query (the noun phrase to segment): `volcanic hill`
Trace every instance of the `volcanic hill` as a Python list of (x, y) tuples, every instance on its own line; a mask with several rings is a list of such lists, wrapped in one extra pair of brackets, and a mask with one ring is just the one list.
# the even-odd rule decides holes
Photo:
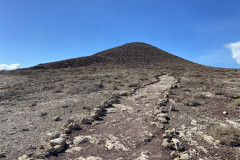
[(131, 43), (128, 43), (124, 45), (109, 49), (95, 54), (91, 56), (71, 59), (55, 62), (42, 64), (32, 67), (34, 69), (54, 69), (72, 67), (88, 66), (92, 64), (109, 65), (131, 66), (132, 67), (142, 65), (154, 65), (163, 66), (161, 65), (186, 66), (193, 65), (195, 64), (191, 62), (171, 54), (158, 48), (148, 44), (140, 42), (135, 42)]
[(83, 57), (42, 64), (28, 68), (9, 71), (0, 71), (0, 159), (7, 160), (33, 160), (38, 159), (61, 160), (65, 159), (84, 160), (168, 160), (172, 159), (179, 160), (195, 159), (218, 160), (240, 160), (240, 84), (240, 70), (209, 67), (188, 61), (145, 43), (134, 42), (100, 52), (88, 57)]

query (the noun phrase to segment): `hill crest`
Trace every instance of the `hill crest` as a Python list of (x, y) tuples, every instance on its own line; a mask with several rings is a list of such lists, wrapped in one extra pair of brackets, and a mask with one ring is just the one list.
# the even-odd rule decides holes
[(55, 62), (40, 64), (30, 68), (35, 69), (55, 69), (71, 67), (75, 67), (88, 66), (92, 64), (101, 64), (122, 65), (130, 65), (132, 66), (137, 65), (137, 66), (141, 65), (145, 65), (149, 64), (154, 65), (166, 64), (171, 65), (181, 64), (181, 66), (184, 65), (194, 64), (194, 63), (186, 60), (153, 46), (142, 42), (134, 42), (130, 43), (127, 43), (123, 45), (102, 51), (95, 54), (91, 56), (69, 59)]

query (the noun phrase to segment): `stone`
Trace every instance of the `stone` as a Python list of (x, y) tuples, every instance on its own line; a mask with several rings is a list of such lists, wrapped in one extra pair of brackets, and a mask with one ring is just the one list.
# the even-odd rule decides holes
[(55, 147), (54, 145), (55, 152), (57, 152), (58, 153), (63, 151), (64, 150), (64, 146), (60, 145), (56, 145)]
[(176, 83), (180, 83), (181, 82), (181, 78), (179, 78), (174, 82)]
[(75, 130), (80, 129), (81, 129), (80, 125), (76, 123), (72, 122), (74, 123), (70, 123), (67, 127), (69, 129)]
[(156, 121), (157, 120), (162, 123), (164, 124), (168, 123), (168, 120), (165, 118), (160, 117), (156, 117)]
[(190, 156), (186, 153), (185, 153), (180, 156), (180, 160), (190, 160)]
[(176, 111), (176, 109), (174, 105), (171, 105), (170, 107), (170, 111)]
[(225, 111), (223, 111), (223, 114), (225, 115), (229, 114)]
[(105, 108), (105, 106), (104, 105), (100, 105), (95, 108), (98, 108), (102, 110), (106, 109)]
[(117, 97), (113, 97), (109, 100), (109, 104), (116, 104), (120, 103), (119, 99)]
[(66, 134), (71, 134), (73, 130), (68, 128), (67, 128), (65, 129), (64, 129), (63, 133)]
[(92, 121), (92, 119), (87, 117), (83, 118), (80, 120), (81, 125), (82, 124), (90, 124)]
[(176, 138), (172, 138), (172, 141), (174, 145), (174, 148), (178, 151), (183, 151), (184, 149), (184, 148), (181, 142)]
[(105, 106), (103, 107), (108, 108), (112, 106), (109, 101), (103, 101), (101, 104), (101, 106)]
[(37, 149), (37, 146), (34, 145), (30, 145), (30, 148), (33, 149)]
[(167, 106), (168, 101), (169, 100), (165, 98), (166, 99), (159, 100), (161, 101), (157, 104), (160, 106)]
[(163, 146), (161, 147), (168, 148), (172, 148), (174, 146), (172, 145), (174, 144), (170, 143), (170, 139), (163, 139), (163, 141), (161, 145)]
[(66, 140), (62, 138), (57, 138), (50, 141), (50, 143), (51, 146), (59, 145), (64, 146), (66, 145)]
[(169, 139), (173, 137), (172, 136), (168, 134), (164, 134), (161, 136), (165, 139)]
[(40, 153), (36, 154), (35, 158), (38, 159), (45, 159), (46, 157), (47, 156), (43, 153)]
[(46, 151), (47, 152), (51, 153), (49, 154), (54, 154), (55, 152), (55, 148), (51, 146), (47, 148)]
[(74, 122), (74, 118), (72, 117), (71, 117), (67, 120), (67, 124), (73, 123)]
[(166, 108), (167, 107), (162, 107), (160, 110), (161, 113), (167, 113), (168, 112)]
[(169, 94), (167, 93), (165, 94), (164, 95), (164, 99), (165, 99), (169, 98)]
[(55, 132), (53, 133), (47, 133), (47, 135), (51, 141), (51, 139), (59, 138), (60, 134)]
[(74, 123), (74, 119), (75, 118), (71, 117), (66, 121), (68, 122), (64, 123), (63, 127), (67, 128), (66, 127), (71, 123)]
[(0, 152), (0, 158), (5, 158), (6, 157), (6, 153), (4, 152)]
[(67, 134), (60, 134), (60, 136), (58, 137), (65, 139), (67, 136)]
[(176, 135), (177, 131), (176, 133), (176, 128), (173, 128), (170, 132), (171, 135)]
[[(23, 155), (23, 156), (18, 158), (18, 160), (30, 160), (30, 159), (27, 155)], [(3, 156), (2, 158), (4, 158)], [(1, 157), (0, 156), (0, 158), (1, 158)]]
[(157, 116), (157, 117), (161, 117), (166, 119), (168, 116), (168, 114), (164, 113), (159, 113)]
[(56, 116), (52, 119), (55, 121), (60, 121), (61, 120), (61, 116)]
[(61, 106), (63, 107), (61, 108), (68, 108), (70, 106), (66, 104), (65, 104)]
[(179, 158), (180, 156), (179, 152), (177, 151), (172, 151), (170, 155), (172, 158)]
[(239, 142), (238, 142), (235, 140), (230, 140), (229, 143), (230, 146), (234, 146), (235, 147), (240, 145)]
[(162, 124), (158, 122), (152, 122), (149, 124), (155, 126), (160, 129), (164, 129), (165, 128), (164, 124)]
[(102, 110), (99, 108), (95, 108), (92, 112), (91, 114), (91, 118), (95, 119), (99, 119), (97, 118), (101, 117), (102, 113)]

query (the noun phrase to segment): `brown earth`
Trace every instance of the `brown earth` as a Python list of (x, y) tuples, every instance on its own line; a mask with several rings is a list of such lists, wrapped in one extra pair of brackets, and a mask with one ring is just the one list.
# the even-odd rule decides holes
[[(232, 126), (239, 129), (240, 122), (239, 106), (232, 103), (240, 97), (240, 70), (208, 67), (193, 63), (175, 56), (145, 43), (131, 43), (104, 51), (89, 57), (79, 58), (57, 62), (38, 65), (30, 68), (12, 71), (0, 71), (0, 158), (3, 151), (3, 159), (14, 160), (23, 155), (27, 155), (30, 159), (39, 153), (44, 153), (44, 145), (49, 142), (47, 133), (54, 132), (63, 133), (62, 125), (71, 117), (77, 121), (84, 117), (89, 117), (94, 108), (103, 102), (114, 97), (119, 97), (120, 104), (113, 104), (113, 108), (108, 108), (106, 115), (102, 120), (94, 121), (92, 125), (81, 125), (82, 129), (66, 136), (70, 147), (58, 155), (47, 157), (49, 159), (75, 159), (81, 157), (85, 158), (91, 156), (106, 159), (135, 159), (141, 157), (147, 159), (171, 159), (170, 154), (172, 150), (161, 148), (163, 130), (149, 124), (154, 118), (153, 112), (156, 105), (163, 97), (163, 93), (166, 88), (171, 100), (167, 107), (171, 107), (173, 101), (178, 111), (168, 113), (170, 118), (169, 124), (165, 125), (166, 129), (176, 129), (179, 134), (177, 137), (185, 147), (187, 153), (194, 159), (230, 159), (235, 160), (239, 153), (239, 145), (234, 147), (221, 143), (212, 129), (218, 126)], [(84, 138), (84, 136), (90, 136), (97, 140), (97, 144), (88, 142), (88, 137), (85, 143), (73, 144), (74, 137)], [(181, 82), (176, 88), (168, 89), (173, 80), (181, 77)], [(187, 105), (186, 101), (199, 103), (195, 106)], [(60, 121), (53, 120), (55, 116), (60, 116)], [(73, 153), (67, 152), (72, 149)], [(228, 114), (223, 114), (224, 110)], [(109, 145), (105, 146), (107, 141)]]
[[(140, 158), (142, 153), (146, 153), (146, 159), (151, 159), (155, 160), (160, 159), (169, 159), (170, 157), (168, 151), (163, 150), (160, 146), (162, 142), (162, 136), (161, 138), (162, 131), (151, 125), (150, 124), (153, 120), (154, 105), (158, 104), (159, 99), (163, 97), (164, 91), (171, 87), (174, 82), (174, 78), (167, 76), (161, 76), (159, 82), (149, 85), (136, 91), (133, 95), (122, 98), (119, 104), (113, 104), (113, 107), (106, 109), (106, 115), (102, 121), (97, 121), (91, 125), (85, 127), (81, 130), (76, 132), (69, 137), (69, 140), (72, 144), (66, 152), (65, 154), (59, 156), (58, 158), (52, 156), (52, 159), (76, 159), (80, 157), (86, 158), (89, 157), (99, 157), (106, 160), (117, 159), (123, 159), (130, 160)], [(85, 138), (90, 139), (89, 142), (74, 142), (79, 138)], [(68, 153), (70, 149), (80, 147), (81, 151), (70, 153)], [(96, 139), (96, 141), (91, 143), (91, 139)]]

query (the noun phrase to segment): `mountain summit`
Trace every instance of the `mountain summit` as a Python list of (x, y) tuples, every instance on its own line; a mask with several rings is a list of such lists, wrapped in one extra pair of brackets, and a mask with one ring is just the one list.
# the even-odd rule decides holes
[(132, 66), (137, 65), (137, 66), (150, 64), (151, 65), (164, 65), (162, 64), (171, 65), (184, 65), (195, 64), (160, 49), (151, 45), (145, 43), (139, 42), (132, 42), (134, 43), (129, 43), (97, 53), (91, 56), (86, 57), (82, 57), (71, 59), (60, 61), (50, 63), (40, 64), (31, 68), (36, 69), (52, 69), (72, 67), (88, 66), (92, 64), (102, 64), (123, 65), (128, 65)]

